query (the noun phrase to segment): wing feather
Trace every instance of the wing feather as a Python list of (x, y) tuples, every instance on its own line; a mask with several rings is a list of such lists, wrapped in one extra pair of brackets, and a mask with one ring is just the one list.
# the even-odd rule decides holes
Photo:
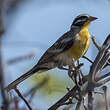
[(71, 48), (74, 43), (75, 39), (75, 35), (77, 34), (77, 31), (69, 31), (66, 33), (61, 37), (49, 48), (47, 50), (41, 58), (38, 63), (39, 64), (43, 64), (49, 61), (54, 60), (52, 58), (57, 55), (68, 50), (70, 48)]

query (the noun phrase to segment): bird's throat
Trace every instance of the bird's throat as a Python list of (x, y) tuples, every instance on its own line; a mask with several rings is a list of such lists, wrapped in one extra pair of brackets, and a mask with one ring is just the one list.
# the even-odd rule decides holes
[(88, 29), (89, 25), (90, 27), (90, 22), (87, 22), (87, 24), (86, 22), (82, 28), (84, 31), (84, 29)]

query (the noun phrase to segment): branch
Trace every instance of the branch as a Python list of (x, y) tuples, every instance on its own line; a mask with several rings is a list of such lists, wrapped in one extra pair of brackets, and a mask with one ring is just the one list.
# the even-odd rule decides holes
[[(109, 34), (102, 46), (100, 50), (98, 46), (99, 45), (96, 45), (96, 42), (94, 42), (96, 46), (100, 51), (99, 51), (98, 55), (97, 55), (95, 60), (90, 69), (89, 75), (88, 78), (88, 108), (89, 110), (93, 110), (93, 97), (92, 93), (94, 89), (94, 85), (96, 82), (95, 81), (95, 77), (98, 70), (99, 72), (98, 67), (98, 66), (102, 57), (105, 52), (107, 47), (110, 43), (110, 36)], [(105, 63), (107, 59), (106, 58), (103, 62), (105, 65)], [(100, 83), (103, 84), (101, 83), (107, 82), (106, 81), (102, 82), (101, 81), (99, 84), (100, 86)], [(107, 57), (108, 59), (109, 55), (109, 53)]]
[(108, 106), (107, 95), (107, 88), (108, 87), (104, 86), (101, 88), (103, 89), (105, 102), (106, 110), (108, 110)]
[(20, 110), (18, 104), (19, 106), (18, 101), (18, 99), (15, 97), (13, 101), (14, 101), (15, 108), (14, 106), (15, 110)]
[(92, 63), (94, 62), (87, 57), (85, 56), (81, 57), (87, 60), (91, 63)]
[(25, 103), (29, 109), (30, 110), (32, 110), (31, 106), (29, 104), (20, 92), (17, 88), (16, 86), (14, 89), (18, 95)]
[(94, 44), (99, 51), (101, 50), (101, 46), (98, 45), (96, 41), (95, 36), (92, 36), (92, 40)]
[(108, 66), (110, 66), (110, 60), (109, 58), (107, 62), (104, 67), (104, 68)]
[(83, 99), (79, 101), (78, 102), (76, 106), (75, 110), (81, 110), (83, 107), (83, 102), (84, 104)]
[[(76, 98), (77, 100), (79, 99), (76, 96), (77, 96), (76, 92), (78, 90), (78, 87), (76, 85), (71, 90), (69, 90), (69, 92), (47, 110), (55, 110), (58, 109), (62, 105), (62, 103), (65, 103), (70, 97), (73, 97)], [(87, 90), (86, 89), (82, 90), (82, 93), (79, 94), (82, 94), (82, 97), (85, 97), (87, 95)], [(87, 76), (84, 76), (84, 78), (82, 78), (82, 81), (83, 83), (82, 84), (85, 84), (87, 81), (88, 78), (87, 78)], [(79, 108), (82, 108), (80, 107), (83, 104), (81, 103), (77, 105), (77, 110), (79, 109), (80, 110)], [(80, 100), (82, 100), (80, 99)], [(81, 97), (80, 97), (81, 98)]]
[(96, 81), (98, 81), (103, 79), (109, 76), (110, 76), (110, 72), (107, 73), (101, 76), (96, 78)]
[(43, 86), (49, 79), (49, 77), (44, 77), (44, 78), (40, 83), (36, 85), (32, 88), (26, 93), (24, 95), (25, 97), (29, 95), (31, 95), (30, 99), (29, 100), (30, 103), (35, 94), (37, 90)]
[(110, 77), (106, 79), (97, 83), (96, 85), (97, 87), (101, 86), (110, 81)]
[(4, 82), (5, 84), (4, 77), (3, 69), (2, 60), (2, 54), (1, 49), (2, 43), (2, 39), (4, 31), (3, 20), (2, 13), (3, 15), (3, 6), (4, 0), (0, 0), (0, 88), (1, 90), (0, 91), (2, 98), (3, 103), (2, 101), (3, 106), (3, 110), (8, 110), (9, 106), (8, 104), (8, 100), (6, 96), (6, 94), (4, 88)]
[[(92, 69), (93, 68), (92, 72), (93, 71), (94, 72), (94, 76), (95, 76), (95, 74), (96, 71), (101, 58), (102, 58), (103, 53), (105, 52), (106, 46), (108, 46), (108, 40), (106, 40), (106, 44), (105, 41), (103, 45), (105, 45), (103, 47), (97, 56), (96, 59), (93, 64), (91, 68)], [(62, 103), (68, 100), (68, 99), (71, 95), (71, 94), (69, 91), (63, 98), (58, 101), (58, 102), (48, 109), (49, 110), (56, 110), (59, 106), (60, 108), (60, 103)], [(83, 96), (82, 97), (86, 94), (87, 94), (88, 90), (88, 86), (89, 88), (88, 84), (87, 87), (83, 90), (82, 91)], [(84, 76), (82, 80), (83, 80), (83, 84), (84, 83), (88, 81), (88, 75)], [(79, 104), (79, 102), (76, 109), (79, 109), (80, 110), (80, 109), (82, 105), (82, 103)], [(92, 100), (90, 100), (92, 103), (93, 100), (91, 92), (92, 93), (91, 91), (90, 93), (91, 97), (88, 98)], [(95, 87), (95, 85), (90, 86), (91, 88), (92, 91)], [(76, 87), (73, 87), (72, 90), (74, 91), (71, 91), (75, 94), (74, 88)], [(108, 35), (107, 39), (109, 38), (109, 37)], [(96, 80), (100, 80), (98, 79), (96, 78)], [(94, 82), (94, 77), (93, 79)], [(91, 104), (90, 102), (89, 104)]]
[(47, 110), (56, 110), (58, 108), (64, 103), (71, 97), (76, 97), (76, 94), (77, 86), (74, 86), (67, 94), (58, 101)]
[(107, 66), (104, 66), (108, 63), (108, 59), (110, 55), (110, 45), (106, 50), (106, 51), (99, 63), (97, 67), (96, 74), (97, 77), (98, 75), (101, 71), (103, 69)]
[(6, 63), (11, 64), (18, 62), (31, 58), (36, 55), (33, 53), (29, 53), (29, 54), (22, 56), (21, 56), (11, 59)]

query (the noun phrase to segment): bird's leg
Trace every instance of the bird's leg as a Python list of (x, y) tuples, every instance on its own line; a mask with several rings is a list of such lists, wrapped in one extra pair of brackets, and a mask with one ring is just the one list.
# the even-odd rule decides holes
[(62, 61), (59, 61), (58, 64), (58, 68), (62, 70), (67, 70), (68, 72), (69, 69), (63, 67), (63, 65)]
[(83, 84), (83, 80), (82, 80), (84, 76), (81, 71), (80, 69), (79, 80), (79, 85), (82, 86)]
[(76, 87), (77, 85), (80, 89), (80, 86), (77, 79), (77, 73), (75, 73), (74, 76)]
[[(84, 64), (79, 62), (79, 60), (77, 60), (77, 65), (75, 69), (77, 71), (74, 73), (77, 73), (78, 77), (79, 80), (77, 81), (79, 85), (81, 86), (83, 83), (82, 79), (83, 77), (82, 70), (81, 72), (80, 67), (84, 65)], [(79, 81), (80, 82), (78, 82), (78, 81)]]
[(70, 67), (69, 65), (69, 70), (71, 71), (68, 71), (68, 73), (69, 77), (73, 80), (76, 85), (78, 85), (77, 78), (77, 71), (76, 73), (77, 68), (74, 63), (74, 58), (73, 61), (71, 65)]
[(83, 80), (82, 82), (81, 74), (78, 75), (79, 79), (79, 84), (80, 86), (83, 85)]
[[(78, 80), (77, 78), (80, 74), (79, 75), (80, 71), (80, 65), (79, 60), (77, 63), (79, 64), (76, 66), (75, 67), (74, 60), (73, 58), (73, 65), (74, 69), (73, 73), (75, 81), (76, 87), (77, 85), (80, 89), (80, 87), (79, 83), (80, 79)], [(80, 78), (81, 78), (81, 77), (80, 76)]]
[(58, 68), (64, 70), (68, 71), (68, 76), (75, 82), (73, 77), (73, 73), (72, 66), (68, 66), (70, 67), (68, 69), (63, 67), (63, 65), (62, 61), (59, 61), (58, 64)]
[(75, 81), (75, 80), (73, 76), (73, 74), (74, 76), (73, 71), (71, 66), (69, 66), (68, 75), (72, 80), (74, 83)]
[(73, 59), (72, 64), (72, 69), (73, 67), (75, 71), (76, 68), (75, 63), (74, 64), (75, 60), (73, 58), (72, 61)]

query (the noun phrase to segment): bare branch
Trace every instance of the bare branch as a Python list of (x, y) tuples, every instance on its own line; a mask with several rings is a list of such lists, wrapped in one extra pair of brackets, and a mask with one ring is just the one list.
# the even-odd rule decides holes
[(6, 96), (6, 94), (4, 88), (4, 82), (5, 84), (3, 71), (2, 60), (2, 54), (1, 49), (2, 43), (2, 39), (4, 31), (3, 18), (2, 13), (3, 15), (3, 6), (4, 0), (0, 0), (0, 89), (2, 90), (0, 90), (2, 98), (3, 103), (2, 101), (3, 106), (3, 110), (8, 110), (9, 108), (8, 100)]
[(33, 53), (30, 53), (26, 55), (17, 57), (13, 59), (11, 59), (6, 63), (11, 64), (18, 62), (31, 58), (36, 55), (32, 52)]
[(20, 110), (18, 104), (18, 99), (16, 97), (14, 98), (15, 110)]
[(68, 93), (57, 102), (48, 109), (49, 110), (56, 110), (58, 108), (64, 103), (71, 97), (76, 97), (76, 94), (77, 86), (74, 86)]
[(106, 64), (107, 64), (109, 56), (110, 56), (110, 46), (109, 46), (106, 51), (99, 63), (97, 67), (96, 74), (97, 77), (98, 75), (101, 71), (103, 69), (104, 69)]
[(31, 102), (33, 97), (34, 97), (35, 94), (37, 90), (43, 86), (49, 79), (49, 77), (44, 77), (44, 78), (40, 83), (36, 85), (32, 88), (26, 93), (24, 95), (25, 97), (29, 95), (31, 95), (30, 100), (29, 98), (29, 102)]
[(95, 36), (92, 36), (92, 40), (94, 44), (99, 51), (101, 50), (101, 46), (98, 45), (96, 41)]
[(104, 67), (104, 68), (108, 66), (110, 66), (110, 60), (109, 58), (107, 62)]
[(81, 110), (83, 107), (83, 100), (82, 100), (78, 101), (78, 102), (76, 106), (75, 110)]
[(25, 103), (29, 109), (30, 110), (32, 110), (31, 106), (29, 104), (20, 92), (16, 86), (14, 89), (18, 95)]
[(110, 81), (110, 77), (106, 79), (97, 83), (96, 86), (98, 87), (103, 85)]
[(110, 76), (110, 72), (107, 73), (101, 76), (96, 78), (96, 81), (98, 81), (103, 79), (109, 76)]
[(92, 63), (94, 62), (87, 57), (85, 56), (81, 57), (87, 60), (91, 63)]
[[(94, 89), (94, 85), (96, 82), (95, 81), (95, 77), (98, 70), (99, 72), (98, 67), (98, 66), (100, 62), (100, 60), (103, 61), (101, 60), (104, 53), (105, 53), (106, 49), (110, 42), (110, 36), (109, 34), (102, 46), (100, 50), (99, 48), (100, 47), (96, 47), (101, 51), (99, 51), (98, 55), (97, 55), (95, 60), (91, 67), (88, 78), (88, 108), (89, 110), (93, 110), (93, 95), (92, 94), (94, 93), (92, 93)], [(104, 60), (103, 63), (104, 63), (104, 65), (107, 60), (109, 56), (109, 54), (107, 54), (108, 56), (104, 59), (102, 60)], [(98, 85), (100, 85), (106, 83), (106, 81), (105, 81), (98, 83)], [(94, 42), (96, 46), (98, 46), (96, 43), (97, 42)], [(101, 68), (100, 66), (99, 70)], [(105, 54), (104, 57), (106, 56)]]
[(107, 95), (107, 88), (108, 87), (104, 86), (102, 88), (104, 92), (104, 96), (105, 102), (106, 110), (108, 110), (108, 106)]

